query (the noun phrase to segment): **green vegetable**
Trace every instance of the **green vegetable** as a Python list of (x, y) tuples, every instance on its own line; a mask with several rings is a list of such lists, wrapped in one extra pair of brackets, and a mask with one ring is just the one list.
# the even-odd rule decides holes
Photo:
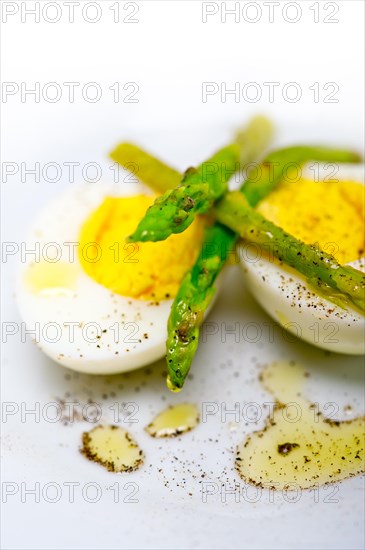
[(214, 207), (214, 212), (218, 220), (247, 240), (258, 244), (264, 249), (305, 276), (313, 283), (322, 287), (329, 288), (342, 295), (354, 306), (365, 313), (365, 274), (349, 266), (341, 266), (333, 256), (324, 252), (318, 246), (306, 244), (287, 233), (282, 229), (266, 219), (250, 206), (246, 198), (239, 192), (230, 192)]
[(295, 179), (297, 175), (297, 171), (305, 162), (314, 161), (357, 163), (363, 160), (358, 153), (348, 150), (337, 149), (320, 146), (293, 146), (287, 148), (281, 149), (271, 152), (257, 168), (252, 170), (242, 188), (244, 194), (251, 206), (255, 206), (274, 189), (280, 181), (287, 178)]
[(262, 142), (267, 142), (267, 135), (272, 132), (270, 123), (264, 117), (255, 117), (245, 130), (238, 132), (233, 143), (221, 149), (212, 157), (197, 168), (189, 168), (184, 174), (180, 184), (157, 198), (155, 202), (148, 210), (130, 239), (132, 242), (155, 241), (164, 240), (174, 233), (179, 233), (185, 230), (192, 222), (196, 214), (201, 214), (208, 211), (213, 205), (215, 201), (227, 191), (227, 182), (236, 171), (248, 160), (252, 160), (251, 156), (256, 149), (261, 147)]
[(193, 221), (196, 214), (202, 214), (211, 208), (216, 200), (226, 192), (228, 180), (239, 167), (240, 150), (238, 144), (233, 144), (220, 150), (209, 160), (197, 168), (189, 168), (185, 173), (179, 186), (157, 198), (154, 203), (147, 211), (145, 216), (139, 224), (134, 234), (130, 237), (130, 241), (134, 242), (157, 241), (164, 240), (174, 233), (179, 233), (185, 230)]
[(157, 192), (164, 192), (176, 186), (180, 183), (182, 177), (180, 173), (154, 157), (137, 146), (129, 143), (121, 143), (110, 153), (110, 157), (125, 168), (131, 171), (144, 183)]
[(203, 245), (200, 254), (191, 270), (186, 273), (183, 279), (173, 303), (168, 322), (168, 337), (166, 342), (168, 371), (167, 382), (168, 388), (173, 391), (178, 391), (182, 388), (190, 367), (198, 345), (200, 327), (204, 319), (205, 313), (215, 293), (214, 282), (222, 269), (230, 252), (235, 249), (236, 235), (226, 227), (216, 222), (213, 226), (206, 228)]

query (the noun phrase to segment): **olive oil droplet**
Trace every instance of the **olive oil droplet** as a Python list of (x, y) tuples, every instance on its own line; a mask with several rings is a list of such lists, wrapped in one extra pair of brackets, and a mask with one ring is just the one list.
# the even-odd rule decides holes
[(79, 270), (76, 264), (59, 261), (54, 263), (43, 261), (42, 262), (30, 264), (25, 273), (25, 281), (31, 292), (41, 295), (48, 296), (57, 296), (72, 295), (76, 288), (76, 282)]
[(170, 407), (156, 416), (150, 424), (146, 428), (146, 430), (151, 436), (159, 438), (164, 437), (174, 437), (191, 430), (199, 423), (199, 413), (196, 406), (192, 404), (184, 403)]
[(88, 432), (84, 432), (82, 438), (83, 445), (81, 452), (85, 457), (104, 466), (108, 471), (117, 472), (130, 472), (139, 468), (143, 462), (143, 452), (127, 431), (113, 425), (99, 425)]

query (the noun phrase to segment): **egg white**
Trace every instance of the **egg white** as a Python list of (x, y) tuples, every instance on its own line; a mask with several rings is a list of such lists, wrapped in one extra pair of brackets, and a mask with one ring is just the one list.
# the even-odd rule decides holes
[[(316, 294), (314, 289), (309, 287), (303, 277), (274, 258), (268, 258), (263, 254), (255, 260), (253, 254), (249, 255), (249, 249), (242, 242), (238, 246), (238, 253), (248, 288), (266, 312), (285, 329), (315, 346), (334, 352), (355, 355), (365, 354), (365, 317), (356, 311), (350, 308), (346, 310), (336, 305), (323, 297)], [(340, 168), (339, 173), (335, 177), (343, 179), (350, 176), (354, 180), (364, 183), (364, 165), (346, 165)], [(349, 264), (356, 268), (365, 271), (365, 257)], [(319, 166), (323, 176), (328, 175), (328, 170), (323, 166)], [(314, 176), (308, 171), (304, 173), (307, 178)]]
[[(21, 267), (16, 293), (19, 310), (28, 330), (32, 330), (37, 326), (37, 345), (53, 360), (71, 369), (81, 372), (95, 374), (113, 374), (138, 368), (162, 358), (165, 354), (165, 343), (167, 335), (167, 322), (172, 303), (171, 299), (154, 303), (114, 294), (87, 275), (82, 268), (76, 252), (71, 262), (78, 273), (73, 288), (62, 288), (39, 293), (32, 291), (27, 282), (27, 273), (34, 258), (30, 257)], [(67, 191), (50, 204), (37, 219), (26, 243), (29, 250), (38, 242), (41, 251), (51, 242), (56, 243), (62, 254), (61, 261), (70, 262), (70, 243), (78, 243), (80, 229), (84, 221), (101, 203), (106, 196), (123, 196), (143, 193), (149, 194), (148, 189), (140, 183), (131, 185), (127, 191), (120, 186), (99, 184), (79, 185)]]

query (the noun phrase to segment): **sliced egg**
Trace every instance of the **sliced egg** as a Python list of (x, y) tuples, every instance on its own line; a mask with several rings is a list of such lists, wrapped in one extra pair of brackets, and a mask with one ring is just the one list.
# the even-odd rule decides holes
[[(126, 243), (125, 238), (138, 223), (145, 210), (145, 203), (154, 199), (145, 197), (152, 194), (141, 184), (134, 184), (127, 192), (118, 185), (90, 184), (75, 187), (57, 198), (37, 219), (26, 243), (26, 250), (35, 250), (36, 254), (27, 254), (20, 270), (16, 293), (19, 309), (28, 331), (32, 331), (37, 344), (52, 360), (77, 371), (95, 374), (111, 374), (134, 369), (157, 360), (165, 355), (166, 328), (173, 298), (185, 270), (192, 265), (199, 251), (203, 232), (203, 222), (199, 219), (189, 234), (173, 235), (174, 240), (161, 243), (141, 243), (149, 248), (137, 249)], [(116, 245), (119, 238), (119, 218), (120, 222), (120, 246), (116, 257)], [(127, 207), (120, 202), (125, 198)], [(119, 216), (127, 218), (128, 223)], [(128, 203), (126, 195), (131, 199)]]
[[(365, 317), (356, 310), (349, 307), (345, 309), (317, 293), (316, 289), (310, 286), (300, 274), (275, 258), (269, 257), (255, 247), (255, 255), (248, 245), (240, 243), (238, 247), (238, 253), (245, 275), (247, 286), (257, 300), (270, 316), (289, 332), (315, 346), (334, 352), (356, 355), (365, 354)], [(336, 177), (341, 178), (350, 174), (352, 179), (363, 183), (364, 166), (359, 166), (350, 168), (346, 165), (343, 172), (339, 171)], [(365, 259), (362, 257), (347, 263), (358, 269), (365, 272)], [(355, 222), (346, 228), (347, 232), (352, 232)], [(314, 209), (320, 207), (317, 203), (311, 211), (311, 216), (315, 215)], [(292, 205), (287, 203), (283, 208), (290, 209)], [(313, 234), (313, 242), (317, 242), (317, 235)], [(340, 212), (334, 211), (334, 217), (338, 216)], [(321, 166), (323, 176), (325, 171)], [(355, 206), (360, 208), (359, 203)], [(308, 232), (308, 228), (303, 229)]]

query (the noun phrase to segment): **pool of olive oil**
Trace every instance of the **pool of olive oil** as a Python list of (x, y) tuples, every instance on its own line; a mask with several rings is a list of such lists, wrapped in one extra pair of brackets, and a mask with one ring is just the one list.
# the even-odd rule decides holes
[(307, 488), (341, 480), (364, 472), (364, 437), (365, 417), (360, 417), (344, 421), (335, 421), (325, 418), (312, 403), (303, 397), (301, 393), (307, 375), (304, 369), (292, 363), (274, 363), (265, 368), (261, 376), (262, 385), (275, 397), (276, 405), (262, 430), (255, 432), (238, 446), (236, 458), (236, 469), (245, 481), (256, 485), (274, 489)]
[(30, 291), (34, 293), (46, 296), (59, 295), (72, 295), (75, 290), (77, 277), (79, 273), (78, 267), (74, 264), (61, 261), (54, 263), (43, 261), (38, 263), (33, 263), (28, 266), (25, 273), (25, 281)]

